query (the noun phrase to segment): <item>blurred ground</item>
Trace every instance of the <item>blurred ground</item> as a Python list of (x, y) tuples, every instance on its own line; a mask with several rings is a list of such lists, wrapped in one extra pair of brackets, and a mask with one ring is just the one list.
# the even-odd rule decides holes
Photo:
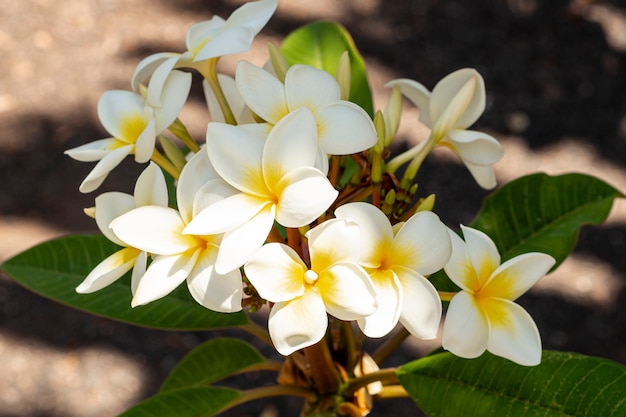
[[(364, 0), (336, 1), (280, 0), (279, 10), (245, 58), (262, 64), (267, 40), (277, 42), (296, 26), (318, 18), (337, 19), (349, 29), (368, 63), (378, 108), (386, 103), (387, 92), (380, 87), (391, 78), (413, 78), (432, 88), (436, 81), (457, 68), (476, 67), (486, 79), (489, 106), (476, 127), (499, 137), (506, 149), (506, 158), (495, 166), (500, 184), (530, 172), (543, 171), (553, 174), (574, 171), (594, 174), (626, 192), (626, 5), (619, 2), (585, 0), (401, 1)], [(241, 1), (161, 0), (4, 0), (0, 12), (0, 179), (0, 262), (42, 240), (69, 233), (96, 231), (93, 222), (82, 214), (82, 208), (93, 205), (94, 195), (80, 195), (78, 185), (93, 165), (70, 160), (62, 151), (106, 135), (96, 117), (96, 102), (104, 90), (127, 89), (134, 67), (145, 55), (162, 51), (181, 51), (188, 26), (216, 14), (226, 17)], [(95, 417), (115, 415), (153, 392), (179, 358), (210, 335), (161, 332), (131, 327), (77, 312), (35, 296), (0, 276), (0, 417)], [(575, 255), (520, 300), (537, 321), (545, 347), (606, 357), (626, 364), (626, 207), (619, 201), (605, 226), (583, 229)], [(429, 159), (421, 179), (424, 194), (437, 192), (437, 211), (449, 226), (470, 222), (486, 193), (477, 187), (460, 164), (444, 152)], [(182, 117), (196, 137), (202, 137), (207, 116), (197, 87)], [(117, 170), (99, 191), (129, 191), (141, 168), (129, 163)], [(397, 365), (429, 350), (433, 346), (410, 339), (389, 363)], [(231, 415), (284, 415), (293, 402), (285, 400), (265, 409), (258, 403)], [(403, 123), (403, 139), (415, 140), (417, 111), (410, 109)], [(372, 415), (388, 415), (389, 403), (383, 403)], [(222, 70), (233, 71), (233, 59), (224, 59)]]

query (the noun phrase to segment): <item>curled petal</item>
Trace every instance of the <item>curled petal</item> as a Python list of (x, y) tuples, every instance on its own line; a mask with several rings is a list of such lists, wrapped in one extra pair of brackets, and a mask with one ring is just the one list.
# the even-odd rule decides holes
[(147, 268), (148, 255), (145, 251), (141, 251), (136, 258), (133, 268), (131, 276), (131, 292), (134, 297), (134, 293), (135, 294), (141, 279), (145, 273)]
[[(154, 152), (156, 141), (155, 121), (151, 116), (148, 122), (140, 135), (136, 138), (135, 149), (135, 161), (139, 163), (144, 163), (150, 160)], [(146, 108), (146, 113), (152, 113), (151, 109)]]
[(443, 139), (440, 143), (450, 147), (460, 156), (463, 161), (478, 165), (493, 165), (502, 158), (504, 151), (501, 144), (493, 137), (481, 132), (469, 130), (453, 130), (448, 132), (447, 137)]
[(170, 72), (164, 83), (160, 99), (160, 105), (154, 107), (155, 119), (156, 123), (155, 128), (157, 134), (161, 133), (165, 130), (176, 120), (186, 101), (191, 87), (192, 77), (190, 73), (175, 70)]
[(91, 192), (95, 190), (103, 183), (107, 176), (116, 166), (120, 164), (123, 159), (132, 152), (134, 145), (128, 145), (113, 150), (107, 153), (96, 165), (83, 181), (78, 190), (83, 193)]
[(397, 277), (393, 271), (388, 270), (386, 271), (379, 271), (371, 276), (373, 282), (378, 306), (376, 312), (362, 319), (358, 319), (358, 325), (366, 336), (374, 338), (382, 337), (388, 334), (394, 328), (398, 321), (402, 310), (402, 305), (404, 297), (402, 287)]
[(186, 35), (186, 46), (189, 51), (197, 51), (202, 45), (208, 41), (224, 27), (226, 21), (222, 18), (218, 16), (213, 16), (211, 19), (193, 24), (189, 29)]
[(400, 317), (400, 321), (405, 328), (412, 334), (417, 337), (425, 340), (434, 339), (437, 335), (442, 313), (442, 305), (437, 291), (433, 285), (425, 278), (421, 275), (407, 269), (398, 269), (396, 272), (402, 286), (404, 295), (404, 300)]
[(169, 58), (160, 63), (154, 70), (150, 78), (147, 91), (147, 103), (153, 107), (161, 107), (163, 104), (162, 100), (163, 98), (163, 91), (173, 69), (181, 64), (185, 57), (184, 55), (177, 54), (173, 54)]
[(419, 110), (419, 120), (428, 127), (432, 129), (433, 123), (430, 114), (430, 102), (431, 94), (429, 90), (421, 84), (413, 80), (407, 79), (398, 79), (388, 82), (384, 87), (399, 87), (402, 94), (414, 104)]
[(316, 115), (318, 126), (320, 146), (325, 152), (331, 155), (342, 155), (351, 154), (363, 151), (370, 148), (376, 144), (378, 138), (372, 121), (364, 110), (356, 104), (346, 101), (337, 101), (317, 109)]
[[(448, 115), (455, 114), (445, 123), (451, 128), (457, 128), (464, 129), (472, 125), (480, 116), (484, 111), (486, 99), (484, 81), (482, 77), (476, 70), (469, 68), (465, 68), (456, 71), (448, 75), (438, 82), (432, 91), (430, 103), (430, 115), (434, 123), (441, 122), (440, 118), (444, 118)], [(458, 108), (451, 108), (451, 106), (458, 106)]]
[(249, 108), (264, 120), (272, 124), (276, 123), (285, 115), (289, 112), (285, 96), (285, 87), (277, 78), (268, 72), (246, 61), (241, 61), (237, 66), (235, 78), (237, 86), (241, 95)]
[(244, 267), (246, 275), (261, 297), (272, 302), (283, 302), (299, 297), (304, 293), (304, 275), (307, 269), (297, 253), (291, 247), (278, 243), (269, 243), (264, 245), (252, 255)]
[(127, 194), (119, 192), (108, 192), (98, 196), (95, 200), (96, 208), (96, 215), (95, 217), (96, 223), (101, 232), (111, 241), (121, 246), (126, 246), (113, 232), (109, 224), (116, 218), (136, 207), (133, 197)]
[(94, 292), (106, 287), (120, 278), (134, 266), (136, 259), (140, 252), (140, 250), (132, 248), (124, 248), (111, 255), (98, 264), (88, 275), (80, 285), (76, 288), (76, 292), (82, 294), (86, 294)]
[(160, 168), (152, 161), (148, 166), (140, 175), (137, 180), (134, 190), (134, 199), (136, 207), (148, 205), (168, 206), (168, 193), (164, 175)]
[(349, 321), (361, 319), (374, 313), (377, 308), (377, 303), (375, 291), (367, 272), (355, 263), (344, 262), (335, 264), (323, 272), (316, 283), (327, 310), (332, 315), (341, 320)]
[(464, 161), (466, 167), (474, 179), (480, 187), (486, 190), (490, 190), (496, 187), (497, 181), (494, 170), (492, 166), (477, 165)]
[(491, 299), (490, 305), (499, 313), (492, 321), (492, 314), (489, 315), (491, 327), (491, 332), (487, 346), (487, 350), (495, 355), (503, 357), (524, 366), (534, 366), (539, 364), (541, 359), (541, 341), (539, 332), (536, 325), (530, 315), (520, 306), (508, 300), (496, 299)]
[(270, 313), (268, 325), (270, 336), (278, 352), (286, 356), (298, 350), (312, 345), (320, 341), (324, 335), (328, 326), (326, 311), (323, 301), (315, 291), (307, 290), (302, 296), (292, 300), (275, 304)]
[(231, 54), (241, 53), (249, 50), (254, 39), (255, 33), (251, 28), (243, 26), (235, 26), (231, 27), (225, 27), (211, 38), (196, 54), (193, 62), (198, 62), (209, 59)]
[(191, 213), (190, 219), (197, 216), (206, 208), (214, 204), (227, 198), (241, 193), (236, 189), (221, 179), (209, 180), (200, 188), (196, 192)]
[(479, 356), (486, 350), (489, 337), (489, 324), (487, 319), (478, 307), (475, 298), (465, 291), (461, 291), (453, 297), (449, 305), (444, 323), (442, 337), (442, 347), (447, 350), (460, 357), (467, 358), (474, 358)]
[(175, 53), (164, 52), (162, 53), (157, 53), (149, 56), (140, 61), (136, 68), (132, 77), (131, 86), (134, 91), (137, 91), (140, 84), (147, 80), (160, 65), (170, 58), (176, 58), (181, 54)]
[(549, 255), (541, 253), (526, 253), (515, 257), (504, 263), (494, 272), (489, 280), (481, 290), (481, 296), (490, 297), (490, 296), (507, 299), (512, 301), (516, 299), (538, 282), (550, 269), (555, 263), (555, 259)]
[(94, 141), (65, 151), (64, 153), (77, 161), (88, 162), (99, 161), (114, 149), (116, 149), (121, 146), (126, 146), (127, 144), (113, 138), (107, 138)]
[(340, 99), (340, 87), (336, 80), (326, 71), (307, 65), (296, 64), (290, 67), (285, 76), (285, 84), (287, 104), (290, 110), (294, 110), (302, 107), (307, 107), (312, 110), (319, 108), (332, 102)]
[(225, 24), (226, 27), (239, 26), (245, 26), (251, 28), (255, 35), (265, 26), (276, 10), (278, 1), (276, 0), (259, 0), (261, 1), (248, 2), (237, 9), (230, 15)]

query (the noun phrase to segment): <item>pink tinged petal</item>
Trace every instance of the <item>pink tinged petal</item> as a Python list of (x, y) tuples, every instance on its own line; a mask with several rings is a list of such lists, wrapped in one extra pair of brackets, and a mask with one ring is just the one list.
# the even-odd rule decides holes
[(235, 54), (247, 51), (250, 49), (255, 34), (251, 28), (243, 26), (236, 26), (232, 27), (225, 27), (211, 38), (195, 55), (194, 62), (198, 62), (209, 59), (231, 54)]
[(448, 132), (448, 136), (440, 142), (452, 148), (464, 161), (479, 165), (492, 165), (501, 159), (504, 153), (502, 145), (493, 137), (481, 132), (469, 130), (453, 130)]
[(541, 253), (525, 253), (509, 260), (502, 264), (492, 275), (490, 279), (483, 287), (481, 291), (481, 296), (491, 296), (510, 300), (514, 300), (523, 294), (539, 281), (555, 264), (555, 259), (549, 255)]
[(134, 189), (134, 199), (136, 207), (148, 205), (168, 206), (168, 193), (164, 175), (159, 166), (152, 161), (145, 170), (141, 173), (136, 182)]
[(164, 97), (163, 91), (171, 73), (175, 67), (180, 66), (185, 55), (175, 54), (161, 63), (153, 72), (148, 85), (147, 94), (147, 103), (153, 107), (161, 107), (163, 104), (162, 100)]
[(267, 189), (264, 182), (262, 172), (262, 160), (264, 141), (260, 138), (252, 134), (249, 130), (230, 125), (219, 123), (209, 123), (206, 138), (206, 147), (210, 160), (218, 174), (227, 182), (234, 187), (246, 193), (258, 196), (267, 195)]
[(423, 275), (429, 275), (443, 268), (448, 261), (452, 250), (447, 227), (442, 223), (437, 215), (429, 211), (422, 211), (412, 216), (400, 229), (394, 239), (390, 253), (389, 265), (397, 265), (411, 269)]
[(469, 256), (474, 269), (477, 272), (480, 286), (484, 285), (487, 280), (500, 264), (500, 256), (496, 246), (489, 236), (481, 231), (461, 225), (461, 229), (466, 243)]
[(315, 168), (303, 167), (291, 171), (281, 179), (276, 188), (278, 200), (276, 207), (276, 221), (286, 227), (299, 227), (307, 225), (324, 213), (336, 199), (338, 193), (325, 175)]
[[(135, 149), (134, 151), (135, 155), (135, 161), (139, 163), (144, 163), (150, 160), (154, 152), (156, 141), (155, 121), (151, 116), (149, 121), (140, 135), (136, 138)], [(153, 112), (148, 108), (147, 108), (146, 109), (149, 113)]]
[(316, 113), (316, 117), (318, 124), (319, 139), (320, 147), (327, 153), (331, 155), (341, 155), (352, 154), (363, 151), (370, 148), (376, 144), (378, 138), (372, 121), (364, 110), (356, 104), (346, 101), (337, 101), (318, 109)]
[(236, 269), (225, 274), (219, 274), (215, 272), (214, 266), (218, 249), (215, 245), (208, 245), (206, 249), (201, 252), (194, 268), (187, 279), (187, 283), (190, 293), (197, 302), (203, 306), (213, 311), (225, 313), (230, 313), (242, 310), (241, 302), (243, 294), (242, 278), (240, 270)]
[(237, 228), (224, 234), (218, 255), (215, 268), (218, 273), (226, 273), (234, 269), (242, 266), (249, 260), (253, 253), (261, 247), (269, 234), (274, 222), (275, 211), (273, 206), (267, 205), (249, 221)]
[(404, 297), (402, 287), (399, 280), (393, 271), (378, 271), (371, 276), (376, 295), (377, 309), (373, 314), (358, 320), (358, 325), (366, 336), (374, 338), (382, 337), (388, 334), (396, 325), (400, 317)]
[(285, 88), (288, 107), (292, 111), (302, 107), (307, 107), (313, 111), (332, 102), (340, 99), (340, 88), (335, 78), (325, 71), (308, 65), (297, 64), (290, 67), (285, 76)]
[(111, 227), (116, 235), (129, 246), (135, 247), (150, 253), (160, 255), (173, 255), (182, 253), (198, 246), (198, 241), (191, 236), (183, 235), (184, 224), (178, 212), (172, 208), (159, 206), (144, 206), (135, 209), (117, 218), (111, 223)]
[(361, 319), (374, 313), (377, 309), (377, 303), (375, 291), (368, 274), (361, 267), (354, 263), (345, 262), (335, 264), (326, 270), (320, 273), (319, 278), (315, 283), (329, 313), (340, 320), (349, 321)]
[(94, 141), (65, 151), (64, 153), (77, 161), (86, 162), (91, 162), (100, 160), (113, 150), (119, 148), (119, 145), (127, 146), (127, 144), (116, 139), (112, 138), (107, 138)]
[(292, 112), (281, 119), (270, 132), (264, 145), (262, 162), (265, 181), (271, 191), (284, 175), (294, 169), (302, 167), (312, 167), (316, 158), (318, 147), (317, 129), (315, 119), (309, 110), (303, 108)]
[(131, 292), (134, 296), (138, 287), (140, 281), (146, 271), (147, 265), (148, 256), (145, 251), (141, 251), (137, 257), (136, 257), (131, 276)]
[(188, 223), (193, 216), (193, 208), (197, 193), (207, 182), (217, 180), (222, 181), (210, 162), (208, 154), (205, 150), (200, 150), (186, 163), (182, 170), (178, 181), (176, 190), (177, 202), (179, 210), (184, 222)]
[(165, 130), (176, 120), (186, 101), (190, 90), (192, 79), (192, 74), (175, 70), (170, 72), (164, 84), (160, 99), (160, 105), (153, 105), (154, 111), (154, 115), (156, 123), (155, 128), (157, 134), (161, 133)]
[(128, 146), (121, 147), (107, 153), (95, 166), (83, 181), (79, 187), (79, 191), (83, 193), (91, 192), (95, 190), (103, 183), (107, 176), (116, 166), (120, 164), (123, 159), (132, 152), (134, 145), (126, 145)]
[(449, 278), (457, 285), (466, 291), (473, 292), (479, 289), (480, 285), (477, 274), (470, 260), (466, 244), (458, 234), (448, 229), (448, 231), (452, 247), (452, 252), (449, 260), (444, 269)]
[(189, 51), (199, 50), (203, 44), (207, 42), (224, 27), (225, 21), (224, 19), (218, 16), (213, 16), (210, 20), (199, 22), (192, 25), (189, 29), (186, 36), (186, 46)]
[(359, 247), (361, 234), (359, 225), (353, 221), (341, 219), (330, 219), (318, 225), (307, 232), (306, 239), (307, 237), (312, 270), (321, 271), (332, 266), (333, 264), (343, 262), (358, 262), (360, 257)]
[(162, 64), (170, 58), (176, 58), (181, 54), (175, 53), (164, 52), (162, 53), (157, 53), (144, 58), (137, 66), (132, 77), (131, 86), (134, 91), (138, 90), (139, 85), (151, 77), (154, 71)]
[(124, 121), (130, 119), (143, 119), (145, 104), (144, 98), (140, 95), (129, 91), (117, 90), (111, 90), (103, 93), (98, 102), (97, 110), (99, 119), (103, 126), (113, 137), (127, 141), (129, 143), (135, 143), (136, 137), (127, 139), (128, 133), (128, 128), (124, 125)]
[(225, 24), (226, 27), (241, 26), (245, 26), (251, 28), (255, 35), (265, 26), (277, 8), (277, 0), (261, 0), (247, 3), (238, 8), (230, 15)]
[(156, 257), (150, 265), (141, 279), (131, 302), (132, 307), (143, 305), (161, 298), (169, 294), (181, 284), (188, 277), (195, 265), (201, 249), (193, 249), (176, 255), (161, 255)]
[[(256, 215), (270, 204), (266, 200), (251, 196), (242, 193), (238, 193), (208, 206), (194, 217), (184, 230), (184, 233), (195, 235), (212, 235), (227, 232), (239, 227), (249, 221)], [(208, 192), (202, 188), (201, 192)]]
[(476, 301), (472, 295), (463, 291), (455, 295), (452, 299), (449, 305), (444, 323), (442, 335), (442, 347), (447, 350), (460, 357), (467, 358), (475, 358), (481, 355), (486, 350), (489, 337), (489, 324), (487, 319), (478, 307)]
[(428, 127), (432, 128), (433, 124), (430, 114), (430, 100), (431, 94), (429, 90), (421, 84), (413, 80), (407, 79), (397, 79), (389, 82), (384, 86), (393, 88), (393, 87), (398, 86), (402, 94), (414, 104), (419, 110), (419, 120)]
[(386, 260), (391, 243), (394, 240), (393, 231), (388, 219), (381, 210), (368, 203), (360, 202), (356, 202), (343, 205), (335, 209), (335, 217), (343, 219), (348, 219), (356, 222), (360, 227), (360, 239), (361, 265), (370, 268), (377, 268)]
[(312, 345), (320, 341), (324, 336), (328, 325), (328, 321), (324, 303), (315, 290), (307, 290), (302, 296), (290, 301), (277, 303), (273, 306), (269, 316), (268, 327), (271, 338), (278, 352), (286, 356), (298, 350)]
[(400, 319), (403, 326), (413, 335), (421, 339), (427, 340), (436, 338), (438, 331), (442, 313), (442, 305), (437, 291), (433, 285), (425, 278), (421, 275), (407, 269), (400, 269), (396, 271), (403, 289), (404, 297)]
[(249, 108), (260, 117), (264, 120), (272, 124), (276, 123), (289, 112), (285, 95), (285, 87), (277, 78), (268, 72), (246, 61), (240, 61), (236, 69), (235, 78), (238, 90)]
[(472, 125), (480, 116), (484, 111), (486, 99), (484, 81), (481, 75), (475, 69), (465, 68), (456, 71), (450, 74), (437, 83), (432, 92), (430, 104), (430, 115), (433, 121), (438, 124), (443, 121), (438, 119), (454, 114), (446, 123), (452, 128), (459, 128), (464, 129)]
[(80, 285), (76, 288), (76, 292), (82, 294), (86, 294), (94, 292), (106, 287), (116, 281), (133, 268), (136, 258), (141, 251), (133, 248), (124, 248), (111, 255), (98, 264), (88, 275)]
[(303, 295), (305, 288), (304, 274), (308, 269), (299, 256), (293, 249), (286, 245), (278, 243), (267, 243), (254, 253), (244, 266), (244, 272), (261, 297), (271, 302), (281, 302), (288, 301)]
[(136, 207), (133, 197), (127, 194), (119, 192), (107, 192), (96, 197), (95, 202), (95, 218), (97, 226), (107, 239), (121, 246), (126, 246), (113, 232), (109, 224), (116, 218)]
[(519, 305), (507, 300), (497, 299), (490, 299), (488, 308), (491, 331), (487, 346), (487, 350), (495, 355), (503, 357), (524, 366), (534, 366), (539, 364), (541, 360), (541, 341), (539, 332), (535, 323), (529, 314)]

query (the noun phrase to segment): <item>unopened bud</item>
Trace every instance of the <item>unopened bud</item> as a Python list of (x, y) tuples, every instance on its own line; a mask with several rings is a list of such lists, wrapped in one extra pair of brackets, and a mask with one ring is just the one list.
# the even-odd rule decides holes
[(164, 152), (167, 157), (173, 164), (177, 169), (182, 170), (186, 162), (185, 156), (179, 147), (168, 137), (163, 135), (159, 135), (159, 140)]
[(400, 88), (398, 86), (394, 86), (390, 99), (383, 113), (385, 124), (385, 133), (384, 146), (388, 147), (397, 133), (401, 119), (402, 109), (402, 96)]
[(433, 208), (435, 203), (435, 194), (430, 194), (430, 195), (420, 201), (415, 211), (417, 212), (424, 211), (432, 211)]
[(287, 72), (289, 68), (289, 65), (285, 57), (275, 45), (269, 42), (268, 47), (271, 63), (277, 78), (284, 83), (285, 77)]
[(340, 57), (335, 77), (340, 87), (340, 98), (343, 100), (349, 100), (350, 94), (350, 86), (352, 77), (351, 70), (351, 65), (349, 56), (348, 51), (344, 51)]

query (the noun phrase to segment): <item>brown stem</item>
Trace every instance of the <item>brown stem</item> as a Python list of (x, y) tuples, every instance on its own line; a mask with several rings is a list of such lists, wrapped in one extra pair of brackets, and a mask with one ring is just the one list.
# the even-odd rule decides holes
[(403, 326), (400, 329), (378, 347), (375, 352), (372, 353), (372, 358), (375, 362), (379, 364), (392, 354), (399, 346), (410, 334)]
[(304, 349), (304, 352), (307, 359), (316, 391), (320, 394), (325, 394), (337, 392), (340, 381), (340, 376), (331, 355), (325, 338), (319, 342)]

